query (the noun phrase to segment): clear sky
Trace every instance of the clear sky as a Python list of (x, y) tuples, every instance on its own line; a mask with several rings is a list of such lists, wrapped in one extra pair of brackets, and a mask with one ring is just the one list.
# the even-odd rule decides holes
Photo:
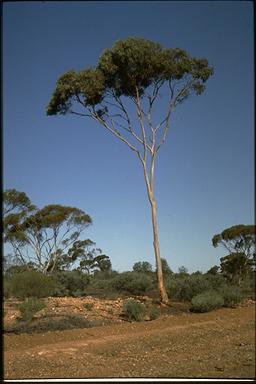
[(214, 75), (208, 80), (206, 92), (184, 102), (174, 113), (168, 140), (159, 152), (156, 164), (156, 195), (161, 255), (175, 272), (183, 264), (191, 272), (198, 270), (205, 272), (214, 265), (219, 265), (219, 258), (225, 255), (225, 250), (212, 248), (211, 241), (213, 235), (232, 225), (254, 223), (254, 136), (253, 81), (253, 3), (248, 1), (111, 1), (24, 2), (20, 1), (3, 3), (3, 156), (4, 188), (14, 188), (27, 194), (33, 203), (40, 207), (52, 203), (75, 206), (92, 216), (93, 224), (83, 235), (94, 241), (111, 259), (113, 268), (119, 271), (130, 270), (136, 261), (148, 261), (155, 267), (152, 239), (151, 217), (141, 168), (138, 160), (130, 150), (102, 127), (77, 116), (46, 116), (46, 108), (59, 76), (69, 69), (78, 70), (95, 65), (104, 48), (110, 48), (115, 41), (130, 36), (137, 36), (158, 42), (166, 48), (181, 47), (194, 57), (205, 57), (214, 68)]

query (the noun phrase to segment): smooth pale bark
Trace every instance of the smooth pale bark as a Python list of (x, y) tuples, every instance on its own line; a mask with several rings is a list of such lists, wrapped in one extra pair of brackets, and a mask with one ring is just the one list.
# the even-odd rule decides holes
[(150, 172), (150, 183), (147, 172), (146, 162), (141, 159), (143, 167), (144, 172), (144, 176), (147, 189), (148, 197), (150, 203), (151, 209), (152, 220), (153, 236), (153, 243), (156, 262), (158, 287), (160, 295), (160, 299), (162, 303), (168, 303), (169, 299), (165, 288), (162, 270), (162, 264), (161, 260), (159, 243), (158, 236), (158, 229), (156, 215), (156, 205), (154, 197), (153, 187), (154, 165), (154, 157), (152, 157)]

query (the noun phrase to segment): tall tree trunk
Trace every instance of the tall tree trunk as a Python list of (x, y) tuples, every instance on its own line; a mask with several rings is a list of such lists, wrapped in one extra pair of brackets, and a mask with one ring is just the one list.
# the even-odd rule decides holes
[(144, 172), (144, 176), (147, 189), (148, 198), (150, 203), (151, 209), (152, 220), (153, 238), (153, 243), (156, 262), (157, 275), (158, 287), (160, 295), (160, 301), (167, 304), (169, 300), (168, 301), (168, 296), (165, 288), (162, 269), (162, 264), (161, 260), (159, 243), (158, 236), (158, 230), (156, 216), (156, 205), (154, 197), (153, 182), (153, 166), (151, 166), (150, 181), (148, 176), (146, 162), (142, 160), (142, 163)]
[(153, 237), (153, 243), (156, 262), (158, 287), (160, 295), (160, 299), (162, 303), (168, 303), (168, 296), (165, 288), (162, 269), (162, 264), (161, 260), (159, 243), (158, 236), (158, 229), (156, 217), (156, 206), (155, 201), (153, 195), (150, 201), (152, 217)]

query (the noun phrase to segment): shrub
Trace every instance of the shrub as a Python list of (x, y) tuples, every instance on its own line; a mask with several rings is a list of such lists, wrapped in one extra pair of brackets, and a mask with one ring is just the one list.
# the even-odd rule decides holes
[(9, 298), (11, 295), (11, 283), (10, 278), (6, 278), (6, 276), (3, 281), (3, 290), (4, 296), (5, 298)]
[(38, 312), (45, 307), (45, 304), (43, 300), (41, 300), (33, 298), (30, 298), (18, 306), (19, 311), (20, 309), (21, 315), (21, 319), (25, 321), (29, 321), (33, 319), (34, 314)]
[(220, 293), (224, 300), (224, 306), (227, 307), (234, 307), (238, 304), (243, 300), (245, 296), (240, 288), (233, 286), (228, 286), (221, 290)]
[(144, 319), (143, 318), (146, 312), (146, 308), (145, 308), (144, 304), (136, 300), (132, 299), (128, 299), (124, 301), (123, 308), (123, 312), (126, 317), (130, 320), (140, 321)]
[(150, 320), (156, 320), (154, 319), (158, 318), (159, 314), (159, 311), (157, 307), (152, 307), (149, 312), (149, 316)]
[(54, 296), (72, 296), (76, 297), (85, 295), (85, 290), (89, 283), (89, 276), (84, 274), (79, 271), (75, 270), (73, 271), (66, 271), (58, 272), (54, 274), (54, 279), (56, 283), (56, 287), (53, 293)]
[(32, 322), (26, 321), (19, 322), (15, 324), (10, 325), (4, 329), (4, 331), (10, 333), (14, 332), (15, 334), (20, 333), (37, 333), (51, 331), (57, 331), (73, 329), (78, 328), (89, 328), (97, 326), (103, 325), (102, 320), (94, 320), (90, 321), (79, 315), (71, 315), (61, 319), (51, 319), (37, 320)]
[(125, 272), (118, 275), (110, 281), (110, 285), (116, 290), (119, 292), (125, 292), (134, 295), (139, 295), (144, 293), (148, 290), (152, 289), (153, 283), (151, 278), (145, 274), (133, 272)]
[(180, 277), (172, 278), (167, 282), (167, 291), (171, 299), (174, 299), (182, 301), (190, 301), (193, 297), (206, 291), (213, 290), (220, 288), (225, 286), (225, 279), (221, 276), (205, 275), (196, 274), (181, 278)]
[(50, 296), (54, 290), (55, 284), (52, 278), (39, 272), (33, 271), (26, 271), (24, 272), (18, 273), (9, 278), (9, 291), (10, 295), (20, 298), (33, 297), (37, 297), (37, 298)]
[(191, 304), (190, 311), (203, 313), (204, 312), (208, 312), (214, 309), (216, 309), (222, 307), (224, 303), (224, 300), (222, 296), (218, 293), (214, 291), (206, 291), (192, 298)]

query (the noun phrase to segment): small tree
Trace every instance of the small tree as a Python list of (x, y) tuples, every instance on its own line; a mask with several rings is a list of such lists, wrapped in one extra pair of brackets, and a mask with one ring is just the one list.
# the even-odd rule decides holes
[(186, 277), (190, 274), (188, 274), (188, 269), (184, 266), (182, 266), (178, 268), (178, 273), (180, 277)]
[(240, 285), (244, 277), (253, 269), (255, 256), (255, 225), (244, 225), (240, 224), (231, 227), (224, 230), (219, 234), (214, 235), (212, 239), (212, 243), (214, 247), (222, 246), (229, 251), (229, 255), (221, 258), (221, 270), (222, 274), (228, 278), (231, 282), (235, 282)]
[[(45, 273), (52, 273), (59, 265), (60, 261), (63, 262), (64, 252), (68, 250), (92, 221), (89, 215), (77, 208), (64, 206), (56, 204), (48, 205), (41, 209), (39, 209), (32, 205), (26, 195), (17, 191), (14, 193), (12, 192), (11, 196), (22, 196), (22, 204), (13, 204), (18, 198), (12, 199), (10, 204), (10, 193), (6, 194), (7, 206), (11, 207), (5, 211), (7, 212), (4, 218), (4, 240), (12, 245), (15, 253), (16, 259), (23, 265), (27, 265), (27, 267), (34, 268)], [(19, 211), (13, 213), (14, 208)]]
[(247, 259), (252, 258), (255, 253), (255, 225), (243, 225), (239, 224), (241, 225), (236, 225), (231, 227), (224, 230), (219, 234), (216, 234), (212, 239), (212, 243), (214, 247), (222, 246), (231, 253), (243, 253)]
[(232, 283), (238, 284), (240, 286), (242, 281), (249, 273), (252, 269), (253, 262), (252, 260), (247, 258), (245, 254), (241, 253), (231, 253), (231, 254), (221, 258), (221, 273)]
[(145, 273), (152, 272), (152, 266), (149, 262), (145, 261), (141, 262), (138, 262), (134, 263), (133, 267), (133, 271), (136, 272), (141, 273)]
[(167, 277), (171, 275), (172, 273), (173, 275), (173, 272), (169, 266), (167, 260), (165, 258), (161, 258), (161, 259), (163, 274), (166, 278)]
[(9, 242), (13, 250), (13, 254), (9, 254), (6, 256), (5, 261), (7, 264), (11, 262), (11, 264), (15, 265), (19, 263), (26, 264), (26, 260), (21, 250), (25, 244), (25, 240), (23, 234), (17, 232), (16, 236), (9, 236), (11, 231), (19, 226), (21, 222), (25, 220), (36, 208), (31, 202), (27, 195), (23, 192), (18, 191), (15, 189), (8, 189), (3, 192), (3, 238), (4, 242)]
[[(155, 162), (159, 150), (166, 140), (170, 125), (171, 115), (174, 109), (192, 94), (200, 95), (205, 90), (205, 83), (213, 71), (208, 65), (208, 61), (204, 59), (192, 58), (183, 50), (178, 48), (170, 49), (163, 49), (160, 44), (140, 38), (131, 37), (116, 42), (112, 49), (106, 49), (101, 56), (95, 69), (88, 68), (78, 72), (71, 70), (60, 77), (47, 109), (47, 115), (53, 115), (70, 113), (80, 116), (88, 117), (97, 122), (112, 134), (128, 146), (138, 158), (142, 167), (146, 188), (151, 210), (153, 233), (153, 243), (157, 267), (158, 284), (161, 301), (168, 303), (168, 298), (163, 279), (156, 215), (156, 204), (154, 194), (154, 184)], [(167, 94), (166, 111), (159, 119), (159, 123), (155, 123), (155, 116), (153, 116), (153, 107), (157, 110), (157, 103), (160, 97), (160, 92)], [(134, 114), (129, 112), (134, 108)]]

